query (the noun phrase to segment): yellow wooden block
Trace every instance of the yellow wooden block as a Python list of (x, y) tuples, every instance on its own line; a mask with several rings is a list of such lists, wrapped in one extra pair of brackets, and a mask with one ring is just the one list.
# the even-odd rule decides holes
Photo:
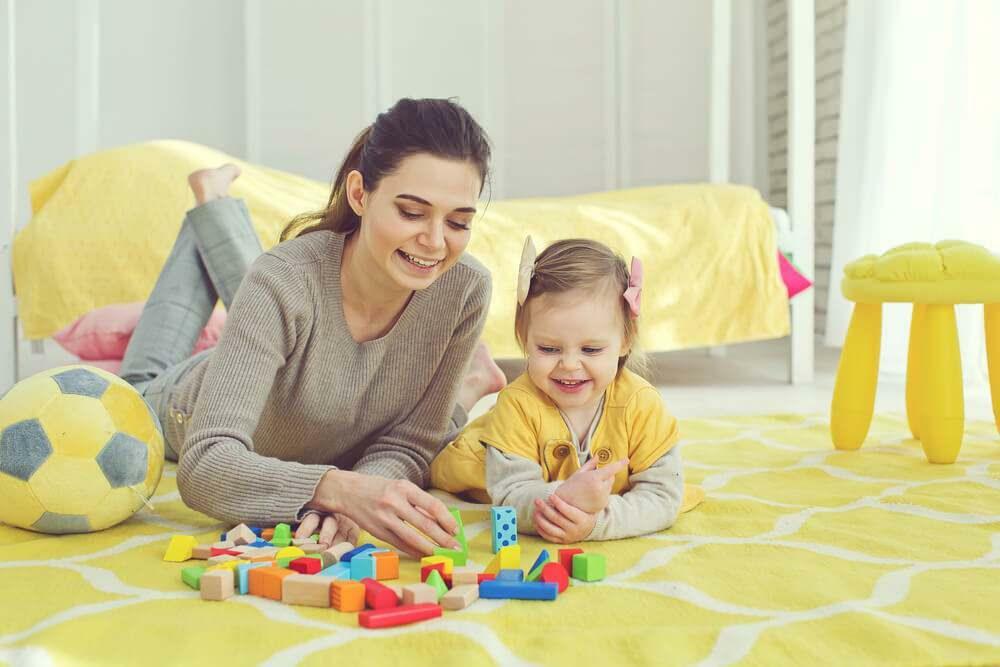
[(500, 555), (498, 552), (489, 563), (484, 570), (484, 573), (489, 574), (498, 574), (500, 569), (500, 564), (501, 562)]
[(439, 563), (444, 563), (444, 573), (450, 575), (453, 570), (453, 561), (451, 558), (444, 556), (426, 556), (421, 559), (420, 568)]
[(304, 556), (305, 552), (300, 548), (293, 546), (289, 546), (280, 549), (273, 557), (274, 560), (278, 560), (288, 558), (295, 558)]
[(499, 569), (521, 569), (520, 563), (521, 555), (521, 551), (519, 543), (501, 548), (498, 552), (496, 557), (499, 558)]
[(192, 558), (193, 550), (197, 546), (197, 542), (195, 538), (191, 536), (173, 536), (170, 541), (166, 550), (163, 560), (170, 562), (183, 562)]

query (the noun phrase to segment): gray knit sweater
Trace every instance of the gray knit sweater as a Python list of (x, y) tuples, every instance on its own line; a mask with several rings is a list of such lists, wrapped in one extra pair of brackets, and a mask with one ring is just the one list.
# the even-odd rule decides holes
[(427, 485), (430, 461), (467, 417), (456, 405), (457, 389), (485, 322), (491, 294), (490, 274), (479, 262), (467, 254), (427, 289), (416, 291), (393, 328), (381, 338), (358, 344), (351, 336), (343, 314), (340, 272), (345, 236), (325, 231), (310, 233), (278, 245), (255, 261), (238, 289), (217, 348), (183, 377), (170, 396), (173, 419), (166, 426), (166, 437), (180, 453), (177, 481), (181, 496), (190, 507), (225, 521), (269, 524), (296, 520), (325, 472), (335, 467)]

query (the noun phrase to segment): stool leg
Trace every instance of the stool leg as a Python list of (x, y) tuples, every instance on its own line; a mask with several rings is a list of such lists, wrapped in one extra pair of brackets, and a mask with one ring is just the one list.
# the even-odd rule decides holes
[(922, 376), (921, 353), (923, 346), (919, 337), (924, 333), (926, 305), (914, 303), (912, 312), (910, 329), (905, 391), (907, 419), (909, 427), (914, 439), (920, 440), (920, 433), (919, 429), (922, 410), (918, 401), (919, 388), (923, 381)]
[(961, 362), (954, 307), (950, 305), (927, 304), (924, 320), (925, 331), (919, 338), (922, 344), (920, 355), (922, 365), (921, 384), (918, 393), (922, 419), (919, 427), (922, 446), (929, 461), (933, 463), (952, 463), (956, 460), (961, 446), (964, 429), (964, 404)]
[(998, 431), (1000, 431), (1000, 303), (986, 304), (984, 308), (986, 346), (993, 410)]
[(854, 307), (846, 338), (839, 362), (831, 408), (831, 434), (834, 446), (841, 450), (856, 450), (861, 446), (867, 435), (872, 420), (880, 357), (882, 322), (882, 303), (871, 304), (857, 303)]

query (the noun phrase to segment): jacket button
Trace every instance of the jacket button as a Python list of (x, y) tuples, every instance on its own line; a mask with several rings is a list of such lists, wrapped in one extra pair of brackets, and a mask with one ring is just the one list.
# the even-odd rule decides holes
[(176, 422), (179, 424), (183, 424), (183, 414), (179, 412), (178, 411), (175, 415)]
[(611, 453), (609, 449), (603, 448), (597, 451), (597, 458), (599, 463), (607, 463), (611, 457)]
[(558, 445), (554, 451), (554, 455), (558, 458), (564, 458), (568, 456), (569, 452), (569, 447), (566, 445)]

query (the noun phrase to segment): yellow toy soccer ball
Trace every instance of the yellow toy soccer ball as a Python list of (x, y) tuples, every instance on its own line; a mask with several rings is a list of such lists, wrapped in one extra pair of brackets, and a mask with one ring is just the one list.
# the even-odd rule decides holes
[(76, 365), (47, 370), (17, 383), (0, 401), (0, 522), (44, 533), (82, 533), (104, 529), (131, 517), (153, 493), (162, 474), (164, 452), (163, 437), (159, 422), (138, 392), (122, 379), (94, 367)]

